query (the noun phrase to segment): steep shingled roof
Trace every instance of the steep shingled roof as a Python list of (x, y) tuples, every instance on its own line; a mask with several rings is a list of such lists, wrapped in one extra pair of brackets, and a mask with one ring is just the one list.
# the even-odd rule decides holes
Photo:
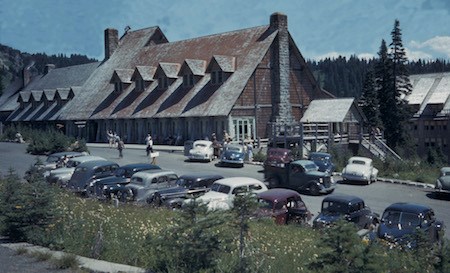
[(408, 102), (408, 104), (415, 105), (420, 105), (417, 115), (421, 114), (427, 106), (433, 104), (442, 105), (442, 110), (439, 112), (444, 115), (450, 113), (450, 73), (434, 73), (430, 74), (411, 75), (410, 80), (413, 86), (412, 92), (405, 98)]
[[(269, 30), (269, 26), (262, 26), (175, 42), (156, 44), (148, 43), (148, 37), (152, 37), (155, 28), (131, 31), (122, 37), (116, 50), (92, 75), (83, 87), (81, 93), (74, 98), (61, 118), (66, 119), (88, 119), (131, 118), (150, 118), (156, 115), (162, 117), (179, 116), (224, 116), (228, 115), (251, 75), (258, 64), (266, 54), (276, 35), (277, 31)], [(177, 72), (184, 62), (189, 62), (189, 66), (200, 79), (192, 89), (181, 91), (182, 79), (178, 78), (165, 90), (157, 89), (157, 80), (142, 92), (134, 92), (134, 84), (129, 85), (121, 94), (114, 94), (114, 86), (109, 83), (115, 69), (141, 69), (137, 67), (162, 67), (168, 77), (177, 77)], [(199, 66), (200, 62), (193, 62), (188, 60), (204, 60), (208, 63), (215, 60), (224, 72), (233, 72), (223, 85), (212, 85), (209, 81), (209, 73), (203, 76)], [(179, 66), (169, 66), (165, 64), (176, 64)], [(83, 105), (82, 110), (78, 105)]]
[(356, 106), (354, 98), (338, 98), (334, 99), (319, 99), (311, 101), (300, 122), (309, 123), (328, 123), (351, 122), (358, 122), (365, 118), (364, 114)]

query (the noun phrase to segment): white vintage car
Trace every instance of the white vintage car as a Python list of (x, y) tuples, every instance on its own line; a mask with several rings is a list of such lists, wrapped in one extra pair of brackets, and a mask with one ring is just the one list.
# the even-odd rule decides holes
[(198, 141), (194, 141), (192, 150), (191, 148), (187, 157), (188, 157), (189, 160), (199, 160), (204, 161), (204, 160), (208, 161), (212, 161), (214, 158), (214, 153), (213, 144), (211, 141), (203, 140), (196, 140)]
[(364, 157), (355, 156), (350, 158), (346, 166), (342, 172), (342, 176), (343, 180), (358, 181), (365, 182), (369, 185), (372, 182), (376, 182), (378, 174), (378, 170), (373, 165), (372, 159)]
[[(204, 194), (196, 199), (197, 202), (201, 202), (207, 204), (209, 210), (226, 210), (232, 208), (235, 195), (241, 193), (251, 192), (256, 194), (268, 190), (267, 186), (262, 182), (256, 179), (247, 177), (233, 177), (227, 178), (220, 179), (213, 183), (209, 191)], [(187, 200), (187, 202), (192, 201), (192, 199)]]

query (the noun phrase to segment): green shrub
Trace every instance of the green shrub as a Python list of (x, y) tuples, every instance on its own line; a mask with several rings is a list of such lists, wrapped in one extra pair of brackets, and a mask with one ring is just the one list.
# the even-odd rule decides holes
[(70, 254), (65, 254), (59, 258), (53, 258), (51, 261), (51, 262), (55, 267), (57, 269), (78, 269), (80, 264), (80, 263), (76, 255)]
[(265, 161), (267, 156), (266, 156), (265, 152), (264, 154), (261, 148), (257, 150), (259, 151), (255, 153), (253, 157), (253, 161), (258, 162), (263, 162)]

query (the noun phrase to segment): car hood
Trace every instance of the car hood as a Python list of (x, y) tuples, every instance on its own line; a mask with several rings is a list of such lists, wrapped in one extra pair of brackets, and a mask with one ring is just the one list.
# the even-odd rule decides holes
[(308, 171), (307, 174), (312, 176), (319, 177), (326, 177), (331, 175), (329, 174), (324, 172), (318, 171)]
[(200, 202), (208, 203), (212, 201), (226, 200), (228, 197), (228, 195), (223, 193), (212, 191), (210, 191), (201, 196), (196, 199), (199, 203)]
[(177, 193), (184, 192), (187, 190), (185, 187), (177, 186), (176, 187), (172, 187), (165, 189), (156, 191), (162, 195), (171, 194)]
[(379, 225), (378, 232), (378, 237), (393, 241), (404, 238), (404, 237), (412, 234), (416, 231), (415, 227), (411, 228), (405, 228), (399, 229), (399, 227), (395, 224), (390, 224), (382, 223)]
[(334, 214), (326, 214), (320, 213), (314, 220), (314, 222), (321, 222), (327, 224), (336, 222), (344, 216), (338, 213)]
[(230, 151), (225, 151), (223, 154), (224, 158), (225, 157), (241, 158), (245, 156), (245, 154), (240, 152)]
[(58, 168), (60, 169), (56, 169), (51, 171), (51, 175), (58, 175), (70, 173), (73, 173), (75, 169), (73, 168)]
[(190, 150), (189, 153), (204, 153), (209, 151), (211, 149), (205, 148), (194, 148)]

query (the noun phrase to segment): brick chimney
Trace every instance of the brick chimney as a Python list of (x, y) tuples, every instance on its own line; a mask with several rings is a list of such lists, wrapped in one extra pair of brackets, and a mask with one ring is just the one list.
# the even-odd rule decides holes
[(45, 68), (44, 69), (44, 75), (47, 75), (51, 70), (55, 69), (55, 65), (53, 64), (46, 64)]
[(25, 87), (30, 83), (33, 73), (31, 70), (35, 63), (33, 60), (31, 63), (24, 68), (23, 69), (22, 71), (23, 87)]
[(105, 28), (104, 34), (105, 54), (105, 60), (109, 59), (118, 46), (119, 40), (118, 34), (118, 30), (110, 28), (106, 29)]
[(272, 113), (272, 121), (282, 124), (289, 124), (293, 122), (292, 111), (290, 100), (290, 95), (289, 91), (290, 87), (290, 63), (289, 40), (287, 17), (285, 14), (276, 12), (270, 16), (270, 29), (273, 31), (278, 31), (277, 37), (276, 37), (272, 46), (271, 69), (272, 67), (272, 100), (273, 104)]

